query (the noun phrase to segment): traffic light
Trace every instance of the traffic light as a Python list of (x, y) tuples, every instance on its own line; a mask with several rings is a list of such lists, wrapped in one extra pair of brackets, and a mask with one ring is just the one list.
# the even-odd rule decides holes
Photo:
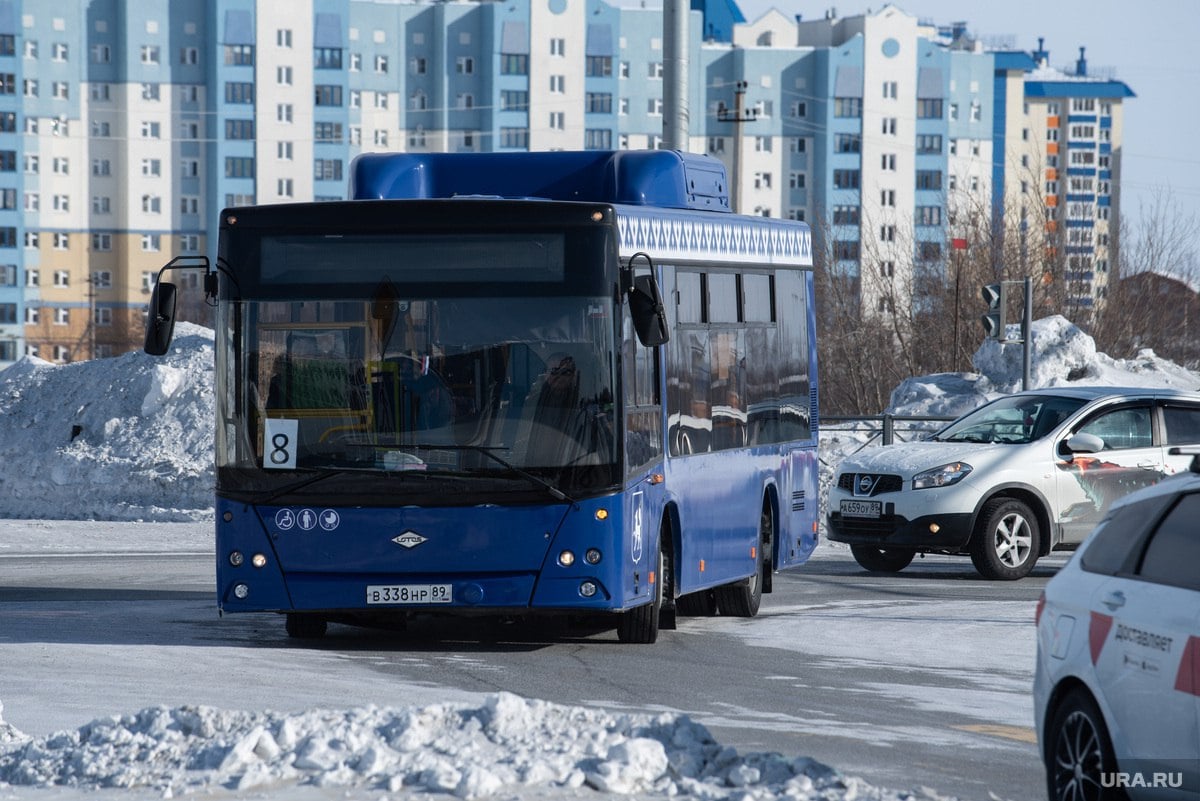
[(981, 320), (987, 336), (993, 337), (1002, 342), (1006, 340), (1006, 326), (1005, 317), (1007, 301), (1005, 285), (1002, 281), (994, 284), (987, 285), (982, 288), (982, 297), (988, 305), (988, 313), (982, 316)]

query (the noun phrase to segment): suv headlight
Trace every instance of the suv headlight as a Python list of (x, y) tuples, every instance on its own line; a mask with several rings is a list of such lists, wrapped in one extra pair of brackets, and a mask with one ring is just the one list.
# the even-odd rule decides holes
[(957, 483), (967, 476), (973, 469), (971, 465), (963, 462), (954, 462), (930, 469), (914, 475), (912, 481), (913, 489), (935, 488), (950, 486)]

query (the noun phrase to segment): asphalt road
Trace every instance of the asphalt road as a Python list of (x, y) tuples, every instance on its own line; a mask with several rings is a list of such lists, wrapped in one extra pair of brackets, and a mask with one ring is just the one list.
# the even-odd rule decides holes
[[(632, 711), (683, 711), (708, 726), (719, 740), (740, 750), (807, 755), (884, 787), (933, 789), (970, 801), (1044, 798), (1043, 773), (1033, 741), (1031, 707), (1033, 612), (1040, 589), (1065, 558), (1052, 556), (1024, 581), (1003, 583), (982, 581), (966, 559), (920, 559), (898, 576), (867, 574), (842, 550), (824, 547), (808, 565), (777, 577), (757, 619), (683, 618), (653, 646), (619, 645), (613, 631), (581, 622), (424, 619), (399, 632), (333, 625), (325, 639), (309, 645), (287, 639), (277, 615), (217, 617), (212, 600), (212, 556), (203, 553), (7, 555), (0, 559), (0, 661), (15, 668), (0, 685), (5, 718), (28, 733), (124, 711), (158, 692), (174, 698), (174, 683), (188, 686), (182, 698), (228, 706), (255, 703), (254, 688), (232, 691), (257, 662), (303, 673), (264, 691), (269, 702), (296, 686), (297, 704), (394, 702), (395, 696), (379, 687), (413, 687), (413, 702), (431, 703), (465, 693), (508, 691), (532, 698)], [(179, 675), (151, 678), (146, 670), (126, 672), (96, 659), (96, 646), (115, 652), (137, 647), (154, 649), (156, 664), (179, 664)], [(234, 674), (197, 666), (215, 662), (241, 666)], [(13, 681), (26, 670), (38, 679)], [(328, 691), (300, 690), (329, 683)], [(331, 659), (338, 679), (328, 682)]]

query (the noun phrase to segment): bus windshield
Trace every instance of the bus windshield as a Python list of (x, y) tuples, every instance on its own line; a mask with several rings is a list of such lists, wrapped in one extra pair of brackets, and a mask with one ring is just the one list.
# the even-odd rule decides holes
[(404, 297), (400, 290), (388, 286), (366, 297), (329, 300), (238, 300), (227, 305), (228, 325), (244, 334), (229, 338), (218, 415), (231, 423), (218, 439), (218, 468), (224, 469), (223, 489), (276, 494), (311, 477), (354, 472), (356, 483), (407, 473), (423, 482), (389, 482), (390, 503), (410, 485), (425, 491), (461, 490), (472, 495), (557, 488), (574, 493), (610, 486), (617, 478), (613, 300), (605, 297)]

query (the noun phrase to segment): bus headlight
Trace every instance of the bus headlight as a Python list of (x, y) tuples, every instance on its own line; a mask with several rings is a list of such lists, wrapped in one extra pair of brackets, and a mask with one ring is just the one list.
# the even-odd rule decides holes
[(265, 555), (261, 553), (255, 553), (250, 561), (253, 567), (261, 569), (266, 565), (267, 559)]
[(596, 565), (601, 561), (602, 555), (599, 549), (593, 548), (589, 548), (585, 554), (585, 561), (590, 565)]
[(230, 565), (234, 567), (240, 567), (244, 561), (244, 555), (239, 551), (234, 551), (229, 554), (228, 560)]
[(558, 557), (558, 562), (560, 566), (569, 567), (575, 562), (575, 556), (573, 552), (569, 550), (563, 550)]
[(596, 584), (590, 581), (585, 581), (580, 584), (579, 591), (580, 595), (586, 598), (591, 598), (596, 594), (597, 590)]
[(248, 585), (243, 583), (239, 583), (234, 586), (233, 590), (233, 594), (237, 599), (242, 600), (246, 599), (248, 596), (250, 591)]

